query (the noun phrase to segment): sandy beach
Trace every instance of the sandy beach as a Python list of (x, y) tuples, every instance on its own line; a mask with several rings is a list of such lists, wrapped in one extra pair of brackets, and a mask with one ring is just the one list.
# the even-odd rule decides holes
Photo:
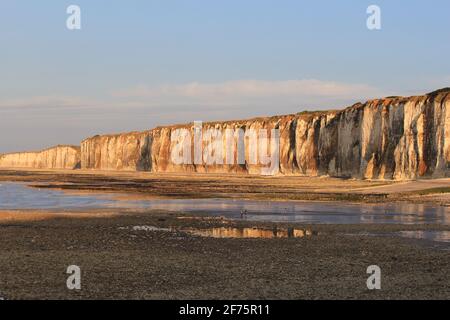
[[(55, 218), (56, 212), (15, 212), (21, 219), (8, 219), (12, 212), (0, 212), (0, 296), (7, 299), (241, 299), (450, 299), (450, 286), (447, 275), (450, 262), (450, 251), (431, 242), (416, 241), (394, 236), (373, 236), (357, 235), (362, 232), (385, 233), (408, 230), (449, 230), (448, 227), (433, 225), (420, 226), (390, 225), (302, 225), (276, 224), (278, 228), (292, 227), (314, 231), (310, 237), (266, 239), (262, 238), (218, 238), (198, 236), (175, 229), (192, 228), (198, 229), (258, 227), (270, 230), (274, 224), (224, 220), (198, 216), (159, 212), (132, 212), (99, 212), (89, 213), (89, 220), (81, 213), (68, 214)], [(66, 267), (73, 264), (82, 268), (82, 291), (71, 291), (66, 288)], [(366, 267), (373, 264), (380, 265), (382, 272), (382, 290), (368, 291), (366, 285)]]
[[(450, 263), (450, 250), (446, 243), (398, 236), (403, 232), (450, 232), (450, 226), (439, 224), (312, 224), (261, 222), (227, 219), (202, 213), (170, 212), (158, 210), (112, 208), (84, 210), (0, 210), (0, 298), (9, 299), (326, 299), (450, 299), (450, 285), (447, 274)], [(220, 184), (214, 176), (155, 176), (126, 173), (116, 174), (96, 173), (49, 172), (34, 170), (30, 171), (0, 171), (0, 181), (19, 181), (42, 188), (56, 188), (85, 193), (120, 191), (124, 197), (176, 197), (168, 192), (173, 184), (177, 184), (177, 197), (192, 197), (191, 189), (197, 191), (197, 197), (205, 198), (215, 196), (258, 199), (262, 197), (261, 190), (267, 190), (263, 197), (291, 200), (294, 193), (296, 200), (308, 201), (326, 199), (347, 203), (349, 198), (355, 202), (373, 202), (381, 193), (385, 201), (423, 201), (436, 204), (448, 204), (448, 193), (425, 191), (445, 188), (448, 180), (393, 183), (380, 181), (339, 180), (341, 179), (230, 177)], [(82, 291), (69, 291), (66, 286), (66, 268), (73, 264), (82, 267)], [(366, 269), (370, 265), (379, 265), (382, 271), (382, 290), (368, 290)], [(275, 188), (284, 192), (269, 192)], [(276, 229), (278, 236), (272, 237)], [(427, 196), (422, 200), (420, 193)]]

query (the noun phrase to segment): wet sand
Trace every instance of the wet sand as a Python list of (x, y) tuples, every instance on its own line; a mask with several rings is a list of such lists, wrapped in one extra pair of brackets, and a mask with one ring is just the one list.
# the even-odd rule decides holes
[[(0, 210), (0, 298), (11, 299), (450, 299), (450, 252), (448, 244), (400, 237), (393, 234), (403, 231), (450, 231), (449, 225), (439, 224), (346, 224), (336, 225), (264, 222), (226, 219), (193, 212), (166, 212), (159, 210), (109, 208), (90, 210)], [(152, 198), (209, 198), (262, 199), (315, 201), (319, 200), (353, 202), (405, 201), (449, 205), (448, 179), (434, 180), (428, 183), (343, 180), (331, 178), (224, 176), (151, 175), (142, 173), (106, 173), (32, 170), (28, 171), (9, 171), (1, 170), (0, 181), (20, 181), (46, 188), (56, 188), (84, 193), (101, 192), (122, 192)], [(270, 230), (286, 230), (286, 236), (254, 238), (204, 237), (211, 228), (231, 230), (236, 234), (270, 235)], [(67, 267), (74, 264), (82, 268), (82, 291), (71, 291), (66, 288)], [(374, 264), (380, 266), (382, 273), (382, 289), (373, 291), (366, 289), (367, 267)], [(187, 229), (207, 231), (194, 233), (182, 231)], [(298, 237), (289, 237), (296, 229)]]
[[(450, 284), (448, 274), (450, 263), (450, 251), (438, 243), (391, 236), (363, 236), (361, 232), (383, 233), (412, 230), (450, 230), (446, 227), (437, 225), (314, 225), (260, 223), (228, 220), (197, 215), (178, 213), (135, 211), (113, 211), (104, 209), (88, 213), (91, 219), (86, 219), (82, 212), (68, 213), (55, 217), (60, 212), (27, 211), (15, 212), (15, 216), (27, 216), (28, 219), (4, 219), (11, 216), (11, 212), (0, 213), (0, 297), (8, 299), (247, 299), (450, 299)], [(204, 230), (211, 228), (252, 228), (256, 226), (269, 230), (278, 227), (311, 230), (311, 236), (287, 238), (223, 238), (205, 237), (175, 230), (179, 228), (193, 228)], [(73, 264), (82, 267), (82, 291), (69, 291), (66, 287), (66, 267)], [(374, 263), (382, 269), (382, 290), (369, 291), (366, 286), (366, 268)]]
[(375, 181), (321, 177), (281, 176), (268, 177), (248, 175), (188, 174), (157, 174), (142, 172), (119, 172), (76, 170), (15, 170), (0, 169), (0, 181), (26, 182), (41, 188), (56, 188), (64, 190), (79, 191), (125, 192), (156, 198), (222, 198), (274, 200), (321, 201), (372, 202), (376, 203), (382, 201), (407, 201), (419, 203), (434, 203), (450, 207), (450, 178), (430, 180), (408, 181), (395, 182), (391, 181)]

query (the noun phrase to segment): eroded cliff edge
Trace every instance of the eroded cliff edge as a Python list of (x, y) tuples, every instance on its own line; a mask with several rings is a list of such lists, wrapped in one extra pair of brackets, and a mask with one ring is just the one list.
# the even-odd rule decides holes
[[(203, 123), (203, 130), (214, 128), (222, 130), (229, 129), (280, 129), (280, 156), (279, 173), (313, 176), (323, 175), (375, 179), (413, 179), (423, 177), (433, 178), (450, 176), (450, 89), (442, 89), (423, 96), (406, 97), (390, 97), (356, 104), (341, 111), (307, 112), (291, 115), (246, 120)], [(246, 163), (242, 165), (174, 165), (171, 159), (171, 151), (174, 146), (170, 135), (175, 129), (183, 128), (193, 131), (193, 124), (175, 126), (159, 127), (148, 131), (114, 135), (97, 136), (84, 140), (81, 144), (81, 165), (83, 169), (128, 170), (163, 172), (259, 173), (257, 166)], [(246, 139), (245, 148), (245, 156), (248, 161), (248, 150), (250, 145)]]
[[(229, 129), (245, 131), (263, 129), (278, 129), (280, 134), (279, 147), (279, 174), (290, 175), (352, 177), (362, 179), (391, 179), (398, 180), (424, 178), (450, 177), (450, 89), (446, 88), (422, 96), (406, 97), (393, 97), (371, 100), (365, 103), (359, 103), (340, 111), (303, 112), (298, 114), (245, 120), (203, 123), (203, 131), (212, 128), (223, 131)], [(193, 132), (193, 123), (189, 124), (160, 127), (148, 131), (111, 135), (95, 136), (82, 141), (79, 156), (81, 168), (97, 170), (117, 170), (163, 172), (199, 172), (260, 174), (260, 166), (249, 162), (249, 156), (252, 143), (244, 139), (245, 163), (228, 165), (224, 164), (207, 165), (203, 164), (174, 164), (171, 155), (176, 143), (171, 137), (175, 130), (184, 129)], [(76, 153), (74, 149), (66, 149), (67, 155), (61, 154), (57, 160), (36, 160), (39, 153), (7, 155), (3, 155), (0, 161), (0, 166), (7, 167), (72, 168), (76, 168)], [(238, 158), (236, 149), (231, 157)], [(47, 155), (40, 158), (56, 159)]]
[(0, 155), (0, 168), (24, 168), (47, 169), (79, 169), (81, 165), (80, 158), (80, 147), (76, 146), (70, 146), (61, 145), (53, 147), (41, 151), (31, 152), (21, 152), (4, 154)]

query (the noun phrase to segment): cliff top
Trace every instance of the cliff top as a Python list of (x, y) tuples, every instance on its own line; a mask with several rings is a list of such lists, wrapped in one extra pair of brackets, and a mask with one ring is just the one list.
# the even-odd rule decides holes
[(444, 87), (446, 88), (439, 89), (423, 95), (411, 96), (406, 97), (404, 96), (389, 96), (382, 98), (370, 99), (364, 103), (358, 102), (351, 106), (341, 110), (340, 112), (344, 112), (345, 110), (359, 108), (363, 107), (367, 105), (377, 105), (381, 104), (387, 106), (391, 104), (398, 104), (405, 103), (409, 101), (420, 101), (441, 99), (445, 99), (450, 98), (450, 87)]
[[(367, 104), (376, 104), (381, 103), (385, 104), (394, 103), (403, 103), (412, 99), (434, 99), (440, 96), (443, 97), (450, 93), (450, 87), (439, 89), (424, 95), (404, 97), (400, 96), (389, 96), (387, 97), (369, 100), (364, 103), (358, 102), (351, 106), (338, 110), (337, 109), (309, 111), (307, 110), (299, 112), (295, 114), (280, 115), (274, 116), (265, 116), (236, 120), (214, 121), (206, 121), (202, 123), (206, 125), (217, 124), (232, 124), (239, 125), (244, 124), (247, 122), (261, 121), (262, 122), (280, 120), (298, 117), (308, 119), (312, 117), (319, 116), (326, 114), (336, 114), (340, 112), (344, 112), (349, 109), (353, 109), (362, 107)], [(165, 128), (181, 128), (194, 124), (191, 122), (189, 123), (168, 125), (162, 126), (158, 126), (150, 130), (140, 131), (126, 132), (114, 134), (98, 135), (84, 139), (83, 142), (90, 139), (101, 136), (104, 137), (115, 137), (123, 135), (138, 135), (152, 132), (154, 130), (159, 130)]]
[(450, 87), (444, 87), (446, 88), (439, 89), (431, 92), (425, 95), (430, 96), (436, 96), (440, 94), (449, 94), (450, 92)]
[[(206, 125), (217, 124), (231, 124), (240, 125), (248, 122), (261, 121), (259, 122), (274, 121), (298, 117), (305, 119), (326, 114), (335, 114), (347, 111), (345, 110), (360, 108), (368, 104), (377, 104), (381, 103), (387, 105), (391, 103), (404, 103), (409, 100), (428, 99), (435, 99), (440, 97), (445, 98), (450, 92), (450, 87), (443, 88), (433, 91), (424, 95), (404, 97), (400, 96), (390, 96), (382, 98), (369, 100), (364, 103), (359, 102), (346, 108), (338, 110), (323, 110), (309, 111), (307, 110), (292, 114), (273, 116), (266, 116), (256, 117), (248, 119), (217, 121), (206, 121), (202, 123)], [(139, 132), (137, 131), (113, 134), (101, 135), (103, 137), (115, 137), (127, 134), (128, 135), (138, 135), (152, 132), (154, 130), (159, 130), (165, 128), (182, 128), (193, 124), (191, 121), (190, 123), (178, 124), (162, 126), (158, 126), (153, 129)], [(101, 136), (96, 134), (96, 136), (90, 137), (83, 140), (84, 141)]]
[(59, 148), (72, 148), (78, 150), (82, 149), (79, 147), (81, 146), (71, 145), (66, 145), (60, 144), (62, 145), (58, 145), (46, 148), (41, 150), (35, 151), (20, 151), (16, 152), (0, 153), (0, 158), (1, 156), (17, 154), (22, 153), (39, 153), (54, 149)]

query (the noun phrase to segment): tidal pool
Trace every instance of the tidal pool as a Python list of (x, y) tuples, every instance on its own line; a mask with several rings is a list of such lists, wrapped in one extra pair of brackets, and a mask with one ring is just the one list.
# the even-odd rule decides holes
[(157, 231), (166, 232), (181, 232), (203, 237), (222, 238), (262, 238), (266, 239), (285, 238), (302, 238), (320, 235), (317, 231), (307, 229), (291, 228), (280, 228), (276, 227), (272, 228), (261, 228), (255, 227), (247, 228), (225, 227), (203, 228), (162, 228), (144, 225), (145, 226), (133, 226), (132, 228), (124, 227), (119, 229), (126, 230), (153, 232)]
[(382, 237), (399, 237), (403, 238), (419, 240), (430, 243), (439, 244), (440, 247), (446, 250), (450, 250), (450, 231), (434, 230), (412, 230), (408, 231), (403, 231), (383, 233), (371, 232), (352, 233), (343, 235), (348, 236), (359, 236)]
[(318, 232), (310, 230), (305, 229), (287, 228), (275, 228), (269, 229), (253, 227), (249, 228), (218, 227), (217, 228), (201, 229), (186, 229), (186, 232), (190, 233), (194, 235), (205, 237), (222, 238), (263, 238), (267, 239), (282, 238), (301, 238), (314, 236), (318, 235)]
[(365, 224), (370, 223), (387, 224), (391, 223), (402, 224), (435, 224), (450, 225), (450, 208), (436, 205), (403, 203), (353, 204), (338, 202), (265, 201), (224, 199), (134, 199), (128, 195), (105, 193), (73, 193), (57, 190), (32, 188), (20, 183), (0, 183), (0, 210), (13, 209), (50, 209), (55, 210), (117, 208), (137, 208), (142, 209), (192, 213), (205, 213), (212, 216), (222, 216), (227, 218), (254, 221), (293, 222), (313, 224)]
[(437, 242), (442, 242), (450, 244), (450, 231), (430, 231), (424, 230), (426, 231), (401, 231), (397, 233), (399, 236), (407, 238), (415, 239), (432, 241)]

